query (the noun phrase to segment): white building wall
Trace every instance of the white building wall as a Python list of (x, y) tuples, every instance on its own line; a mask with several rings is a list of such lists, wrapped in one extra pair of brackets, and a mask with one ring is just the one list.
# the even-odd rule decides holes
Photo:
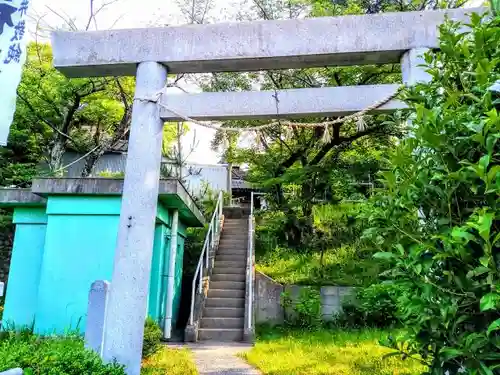
[[(212, 192), (228, 191), (228, 164), (204, 164), (188, 163), (183, 166), (182, 175), (185, 187), (191, 195), (200, 197), (206, 193), (206, 186), (208, 186)], [(112, 173), (117, 173), (124, 172), (125, 168), (127, 154), (104, 154), (98, 161), (91, 175), (92, 176), (97, 176), (102, 172), (106, 171)], [(84, 165), (83, 159), (69, 167), (66, 173), (66, 177), (79, 177)], [(69, 152), (64, 155), (63, 162), (66, 165), (82, 156), (76, 153)], [(176, 165), (169, 161), (163, 163), (163, 168), (176, 172)]]

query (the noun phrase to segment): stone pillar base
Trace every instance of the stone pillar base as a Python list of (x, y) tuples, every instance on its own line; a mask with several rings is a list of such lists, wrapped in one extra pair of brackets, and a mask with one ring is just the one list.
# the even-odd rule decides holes
[(248, 343), (254, 344), (255, 340), (255, 334), (254, 330), (245, 330), (243, 334), (243, 342)]
[(192, 325), (187, 325), (185, 330), (184, 339), (185, 342), (197, 342), (198, 340), (198, 328), (196, 323)]

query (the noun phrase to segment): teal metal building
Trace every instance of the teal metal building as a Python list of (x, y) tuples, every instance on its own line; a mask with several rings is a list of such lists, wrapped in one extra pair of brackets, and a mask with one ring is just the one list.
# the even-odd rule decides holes
[[(2, 323), (3, 328), (33, 326), (36, 332), (42, 334), (61, 334), (72, 331), (85, 332), (88, 297), (91, 284), (97, 280), (109, 280), (113, 286), (112, 275), (120, 212), (123, 179), (37, 179), (30, 190), (16, 189), (0, 189), (0, 208), (13, 208), (13, 221), (15, 225), (15, 234)], [(178, 180), (160, 180), (160, 185), (148, 298), (148, 314), (162, 326), (166, 318), (170, 318), (174, 328), (179, 311), (181, 292), (184, 245), (187, 228), (203, 226), (204, 219), (196, 204)], [(177, 233), (172, 233), (172, 219), (178, 215)], [(174, 252), (170, 245), (172, 236), (177, 236), (177, 247)], [(167, 317), (167, 304), (171, 304), (172, 317)], [(169, 295), (169, 278), (173, 285), (173, 295)], [(175, 270), (173, 275), (169, 275), (171, 268)]]

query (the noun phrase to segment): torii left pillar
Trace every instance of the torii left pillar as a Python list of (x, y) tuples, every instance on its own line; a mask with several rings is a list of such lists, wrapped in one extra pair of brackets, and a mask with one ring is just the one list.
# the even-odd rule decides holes
[(126, 366), (127, 375), (140, 375), (143, 339), (152, 256), (155, 219), (156, 216), (160, 174), (163, 126), (156, 103), (140, 98), (151, 98), (164, 87), (167, 79), (167, 68), (157, 62), (143, 62), (138, 65), (136, 77), (136, 98), (134, 102), (120, 217), (113, 272), (104, 326), (103, 349), (103, 359), (107, 362), (115, 361)]

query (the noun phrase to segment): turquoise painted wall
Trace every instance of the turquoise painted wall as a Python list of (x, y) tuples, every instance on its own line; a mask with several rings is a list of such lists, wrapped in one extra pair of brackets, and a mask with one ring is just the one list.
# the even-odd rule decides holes
[(164, 319), (166, 289), (164, 285), (165, 278), (163, 276), (165, 273), (165, 246), (170, 245), (166, 236), (169, 230), (165, 225), (157, 224), (155, 230), (152, 267), (151, 271), (150, 288), (150, 294), (148, 304), (148, 315), (160, 323)]
[[(37, 208), (24, 207), (15, 209), (16, 232), (4, 314), (4, 320), (9, 319), (14, 321), (16, 325), (32, 324), (34, 318), (36, 332), (44, 334), (61, 333), (77, 330), (82, 333), (85, 331), (89, 288), (92, 282), (99, 279), (111, 280), (121, 204), (121, 196), (48, 196), (47, 207)], [(170, 249), (170, 229), (171, 215), (160, 203), (157, 217), (148, 303), (148, 314), (161, 323), (165, 315), (168, 268)], [(182, 267), (185, 225), (180, 222), (179, 229), (175, 274), (175, 286), (173, 320), (175, 324), (179, 310), (182, 281)]]
[(3, 318), (4, 327), (8, 327), (15, 323), (16, 327), (30, 326), (34, 323), (37, 306), (39, 279), (44, 249), (47, 216), (45, 212), (45, 207), (37, 208), (33, 207), (29, 208), (20, 208), (14, 210), (13, 222), (16, 224), (8, 282), (8, 290), (6, 295)]
[(175, 267), (174, 286), (173, 311), (172, 326), (173, 328), (176, 325), (180, 308), (182, 289), (182, 275), (183, 267), (184, 245), (184, 237), (178, 234), (177, 240), (178, 242)]
[(49, 196), (47, 210), (48, 219), (44, 255), (41, 271), (35, 329), (40, 334), (63, 333), (69, 330), (85, 331), (89, 288), (93, 281), (101, 279), (111, 280), (119, 220), (121, 197), (91, 196)]

